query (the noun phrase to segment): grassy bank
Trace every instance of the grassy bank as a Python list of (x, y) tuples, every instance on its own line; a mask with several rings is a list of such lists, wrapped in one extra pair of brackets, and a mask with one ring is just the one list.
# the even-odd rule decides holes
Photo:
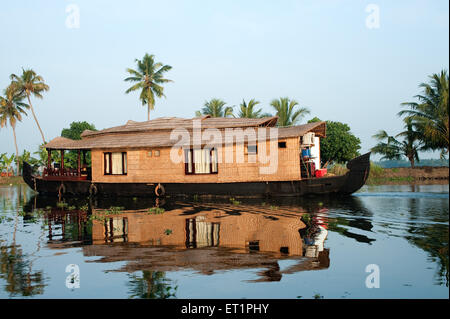
[(22, 176), (13, 176), (9, 177), (0, 177), (0, 185), (14, 185), (25, 184), (25, 182), (23, 180)]
[[(371, 163), (370, 173), (366, 184), (370, 185), (393, 184), (447, 184), (449, 181), (449, 172), (448, 167), (431, 167), (431, 166), (411, 168), (404, 167), (398, 168), (384, 168), (374, 163)], [(343, 165), (335, 165), (329, 169), (330, 176), (335, 175), (343, 175), (349, 170)]]

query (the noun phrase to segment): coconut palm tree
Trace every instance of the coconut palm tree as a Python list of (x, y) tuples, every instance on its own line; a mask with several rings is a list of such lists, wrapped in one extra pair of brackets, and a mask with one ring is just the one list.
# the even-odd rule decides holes
[(161, 62), (155, 63), (154, 59), (154, 55), (150, 55), (146, 53), (142, 60), (136, 59), (137, 66), (136, 70), (129, 68), (126, 70), (131, 76), (126, 78), (124, 81), (131, 82), (137, 82), (124, 92), (128, 94), (133, 91), (140, 90), (140, 99), (143, 105), (147, 104), (148, 110), (148, 120), (150, 120), (150, 110), (154, 110), (155, 98), (155, 94), (157, 98), (165, 97), (164, 92), (163, 94), (164, 89), (160, 84), (171, 82), (174, 82), (163, 77), (164, 73), (172, 69), (172, 67), (168, 65), (163, 65)]
[(256, 105), (260, 104), (260, 102), (255, 100), (256, 99), (251, 99), (247, 104), (245, 100), (243, 98), (243, 102), (240, 105), (240, 107), (238, 117), (241, 118), (257, 118), (262, 117), (262, 113), (261, 115), (262, 110), (261, 108), (257, 110), (254, 109)]
[(225, 106), (226, 102), (220, 99), (214, 98), (209, 101), (204, 102), (204, 107), (199, 111), (196, 112), (196, 116), (210, 115), (212, 117), (226, 117), (233, 116), (233, 108), (229, 106)]
[(25, 109), (29, 108), (28, 104), (22, 102), (24, 97), (21, 93), (20, 89), (12, 82), (4, 91), (4, 97), (0, 97), (0, 127), (5, 127), (9, 121), (9, 123), (13, 130), (14, 141), (16, 152), (17, 176), (19, 173), (19, 153), (18, 149), (16, 136), (15, 129), (17, 121), (22, 121), (22, 113), (26, 115)]
[(399, 116), (406, 115), (407, 118), (411, 118), (415, 129), (420, 133), (425, 144), (424, 148), (430, 150), (441, 150), (441, 159), (445, 153), (449, 154), (449, 77), (446, 70), (442, 70), (439, 74), (431, 74), (429, 83), (422, 83), (418, 86), (423, 89), (423, 94), (415, 95), (419, 102), (407, 102), (400, 104), (403, 106), (409, 106), (410, 110), (403, 110), (398, 113)]
[(287, 97), (275, 99), (269, 104), (276, 110), (276, 116), (278, 116), (278, 121), (277, 126), (283, 127), (290, 126), (297, 124), (300, 119), (305, 115), (311, 113), (308, 109), (304, 107), (296, 108), (299, 104), (296, 100), (291, 100)]
[(30, 106), (32, 113), (41, 135), (44, 144), (46, 143), (45, 138), (34, 111), (31, 101), (30, 96), (33, 95), (33, 96), (41, 99), (43, 98), (42, 93), (49, 90), (49, 85), (45, 84), (43, 78), (35, 73), (31, 68), (26, 70), (22, 68), (22, 74), (20, 77), (12, 73), (10, 77), (13, 83), (17, 86), (19, 91), (25, 94), (28, 100), (28, 105)]
[[(420, 139), (420, 133), (413, 129), (413, 123), (411, 118), (406, 118), (404, 121), (406, 130), (394, 136), (390, 136), (386, 131), (382, 130), (377, 133), (373, 137), (380, 141), (380, 142), (370, 150), (373, 152), (384, 156), (380, 159), (395, 160), (400, 160), (403, 156), (407, 157), (410, 162), (411, 167), (415, 168), (415, 161), (419, 161), (418, 151), (423, 150), (425, 144)], [(400, 137), (404, 137), (403, 142), (396, 139)]]

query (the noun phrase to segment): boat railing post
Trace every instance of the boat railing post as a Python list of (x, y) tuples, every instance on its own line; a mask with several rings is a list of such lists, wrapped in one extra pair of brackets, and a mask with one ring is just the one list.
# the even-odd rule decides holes
[(77, 174), (79, 178), (81, 175), (81, 157), (80, 150), (78, 150), (77, 168)]
[(47, 148), (48, 155), (47, 168), (47, 175), (50, 175), (51, 169), (51, 159), (52, 161), (51, 154), (51, 150)]
[(60, 175), (62, 176), (64, 173), (64, 150), (62, 149), (60, 150), (61, 154), (61, 164)]

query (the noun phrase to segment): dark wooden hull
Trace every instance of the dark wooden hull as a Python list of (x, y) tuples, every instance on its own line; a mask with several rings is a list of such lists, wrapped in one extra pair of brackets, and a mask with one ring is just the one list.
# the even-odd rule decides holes
[[(360, 189), (366, 181), (370, 171), (370, 152), (348, 162), (347, 167), (350, 171), (342, 176), (328, 177), (286, 181), (215, 183), (163, 183), (158, 191), (160, 196), (203, 196), (207, 195), (216, 196), (255, 197), (280, 196), (294, 196), (332, 194), (341, 194), (348, 195)], [(84, 180), (76, 181), (64, 181), (48, 180), (32, 175), (32, 170), (29, 164), (24, 163), (23, 174), (24, 181), (33, 189), (40, 194), (55, 195), (83, 195), (106, 196), (146, 196), (157, 197), (157, 184), (139, 183), (96, 183)]]

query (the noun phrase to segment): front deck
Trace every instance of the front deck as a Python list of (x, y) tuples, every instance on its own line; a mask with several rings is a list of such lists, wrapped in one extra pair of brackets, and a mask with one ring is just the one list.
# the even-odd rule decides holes
[[(86, 150), (78, 150), (77, 168), (68, 168), (64, 167), (64, 150), (60, 150), (61, 154), (61, 160), (59, 164), (53, 165), (52, 166), (51, 149), (47, 149), (48, 153), (48, 163), (46, 168), (45, 166), (42, 176), (42, 180), (55, 181), (86, 181), (92, 179), (91, 168), (87, 166), (86, 159)], [(81, 151), (82, 153), (82, 159), (81, 156)]]

